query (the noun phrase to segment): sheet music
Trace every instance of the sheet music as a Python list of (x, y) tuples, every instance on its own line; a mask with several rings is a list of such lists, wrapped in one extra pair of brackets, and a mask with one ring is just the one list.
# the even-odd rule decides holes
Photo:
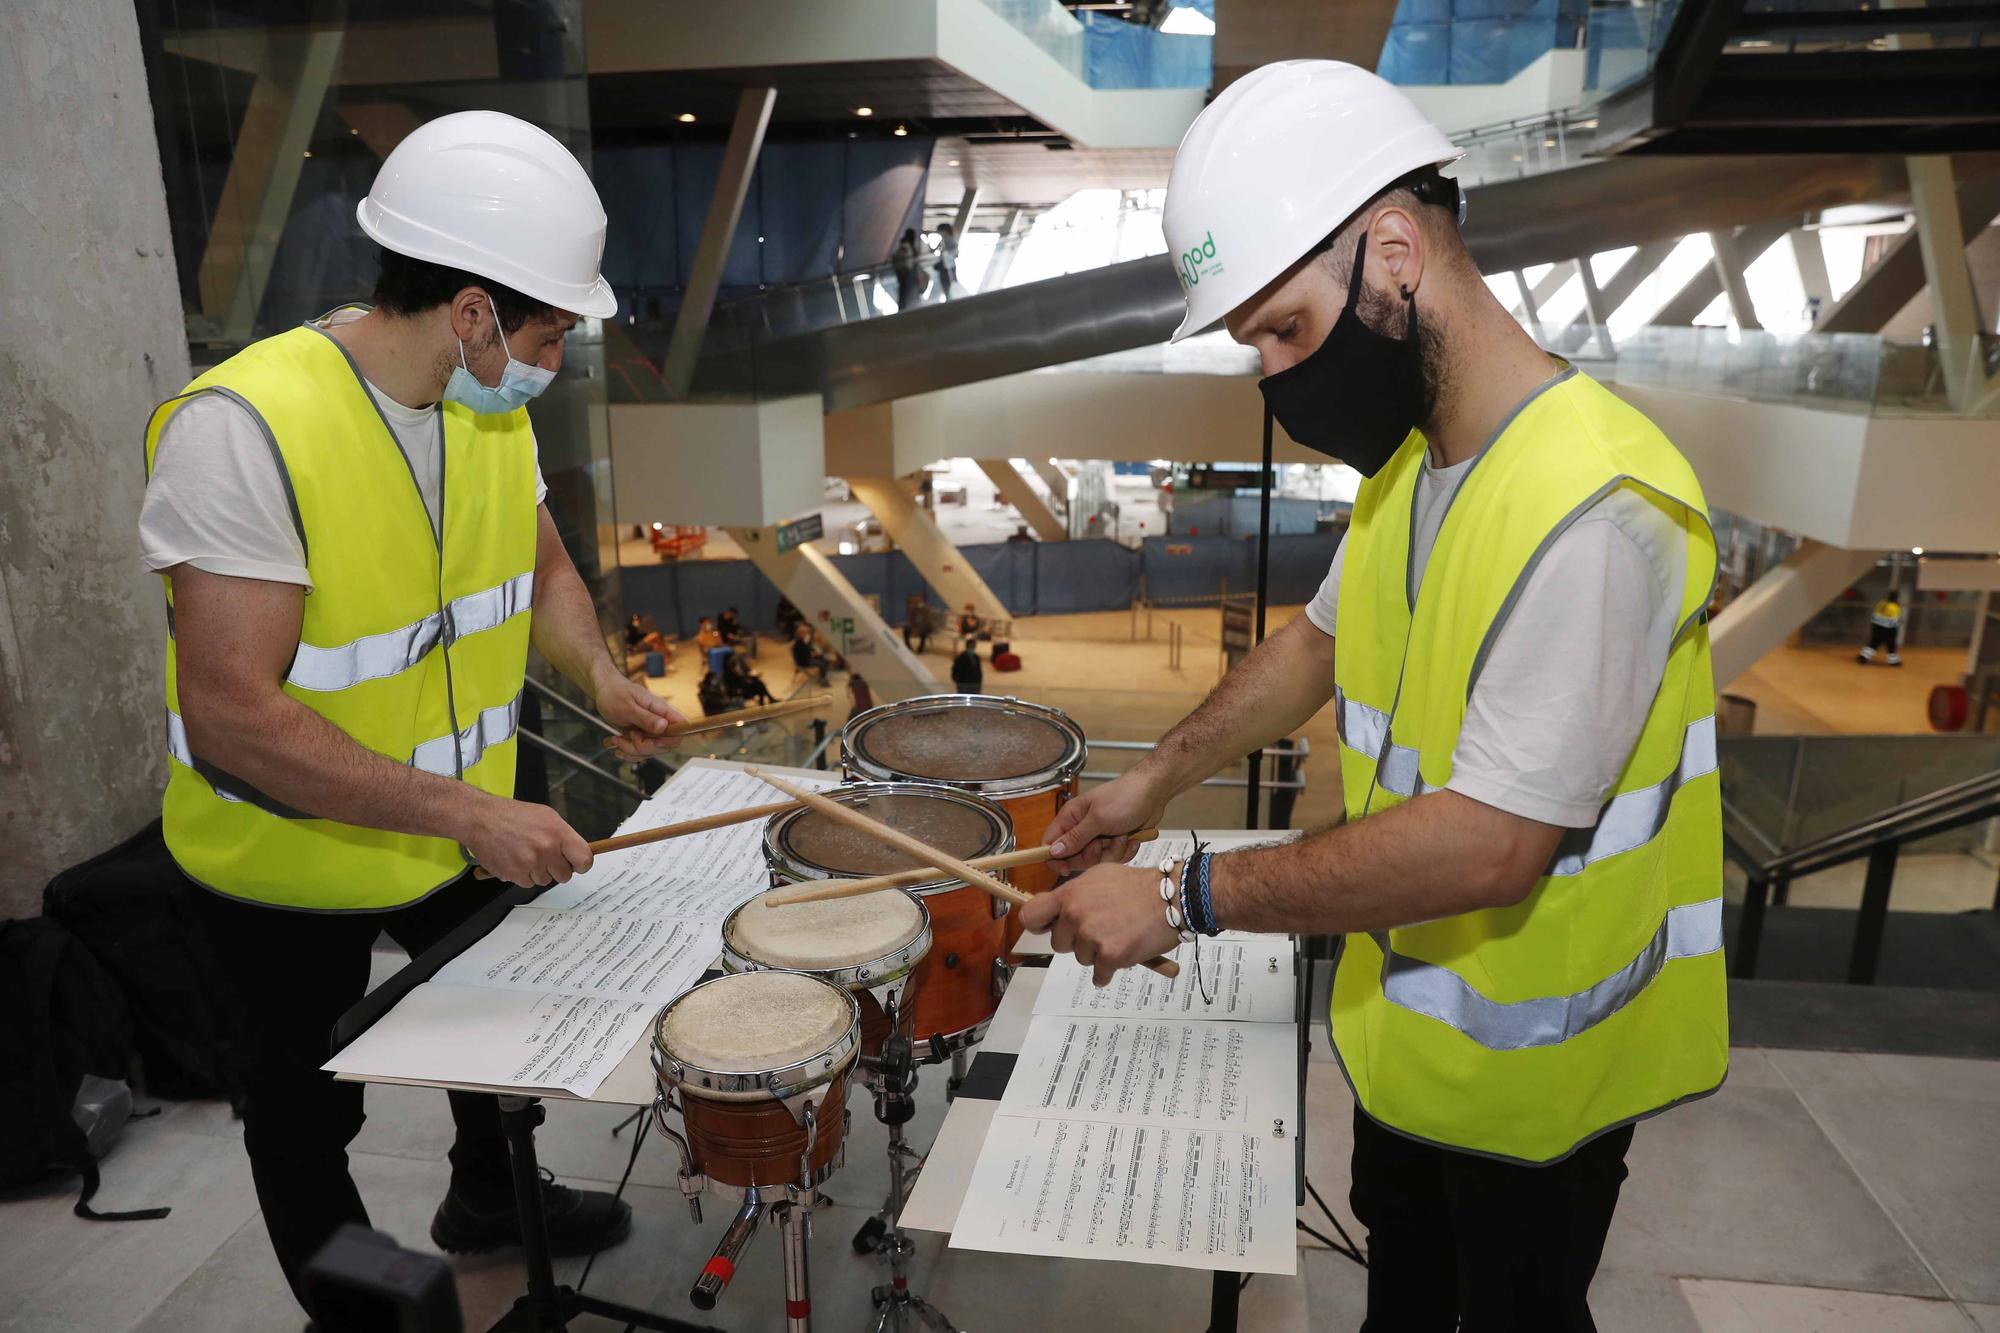
[[(642, 1037), (653, 1013), (698, 980), (720, 951), (720, 923), (731, 909), (767, 887), (760, 820), (598, 857), (591, 870), (511, 911), (490, 933), (409, 993), (390, 1013), (323, 1068), (360, 1077), (531, 1089), (560, 1089), (587, 1098)], [(621, 834), (785, 798), (735, 765), (694, 759), (681, 769), (619, 827)], [(817, 790), (838, 784), (837, 775), (783, 770), (788, 780)]]
[(1289, 936), (1232, 934), (1228, 938), (1204, 939), (1199, 946), (1201, 981), (1213, 998), (1206, 1001), (1195, 980), (1194, 949), (1183, 945), (1173, 955), (1182, 970), (1172, 981), (1143, 968), (1120, 969), (1105, 988), (1094, 985), (1093, 971), (1066, 953), (1054, 956), (1034, 1005), (1035, 1015), (1158, 1016), (1291, 1023), (1294, 1018), (1294, 948)]
[(598, 913), (543, 910), (539, 905), (515, 907), (492, 931), (438, 971), (433, 982), (647, 1001), (656, 1008), (692, 986), (720, 951), (720, 929), (714, 921)]
[(439, 983), (434, 980), (412, 990), (393, 1010), (394, 1022), (380, 1021), (325, 1065), (326, 1070), (429, 1082), (464, 1083), (531, 1090), (559, 1089), (587, 1098), (641, 1038), (659, 1005), (647, 1000), (620, 1000)]
[(1269, 1130), (1296, 1119), (1296, 1029), (1292, 1025), (1037, 1016), (1031, 1022), (1001, 1102), (1000, 1112), (1175, 1126)]
[(954, 1248), (1098, 1259), (1289, 1275), (1296, 1272), (1293, 1141), (1262, 1131), (1221, 1130), (996, 1114), (950, 1239)]

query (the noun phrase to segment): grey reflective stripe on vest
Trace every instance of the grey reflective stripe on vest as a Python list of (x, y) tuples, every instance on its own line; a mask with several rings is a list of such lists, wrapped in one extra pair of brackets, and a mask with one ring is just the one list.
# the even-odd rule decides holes
[(280, 818), (311, 818), (311, 816), (271, 797), (193, 754), (182, 717), (169, 708), (166, 712), (167, 746), (170, 756), (205, 780), (219, 798), (232, 803), (248, 804)]
[(1502, 1003), (1483, 996), (1449, 969), (1393, 953), (1382, 936), (1374, 936), (1386, 955), (1382, 982), (1385, 998), (1399, 1006), (1437, 1019), (1483, 1047), (1494, 1050), (1517, 1050), (1558, 1044), (1604, 1021), (1637, 998), (1669, 961), (1712, 954), (1722, 949), (1722, 901), (1719, 897), (1670, 909), (1657, 931), (1632, 961), (1612, 975), (1578, 993)]
[(1686, 725), (1679, 763), (1674, 773), (1652, 786), (1619, 794), (1607, 802), (1593, 828), (1567, 830), (1546, 873), (1550, 876), (1574, 876), (1596, 861), (1640, 847), (1655, 838), (1665, 826), (1675, 795), (1687, 782), (1717, 770), (1717, 746), (1714, 716), (1709, 714)]
[(435, 646), (447, 622), (454, 628), (455, 640), (495, 627), (532, 606), (534, 574), (531, 570), (496, 586), (454, 599), (444, 613), (434, 612), (406, 626), (327, 648), (300, 643), (287, 677), (288, 684), (318, 692), (339, 691), (369, 680), (391, 676), (414, 667)]
[(410, 762), (414, 767), (446, 777), (461, 776), (457, 764), (462, 753), (464, 767), (468, 769), (479, 762), (487, 748), (504, 742), (516, 733), (522, 697), (518, 693), (511, 701), (483, 710), (473, 722), (454, 737), (449, 734), (423, 742), (416, 747)]
[(1416, 749), (1390, 743), (1384, 754), (1384, 742), (1389, 732), (1389, 717), (1387, 713), (1352, 699), (1336, 686), (1336, 725), (1341, 742), (1376, 763), (1376, 786), (1407, 798), (1434, 790), (1422, 780), (1419, 768), (1419, 753)]

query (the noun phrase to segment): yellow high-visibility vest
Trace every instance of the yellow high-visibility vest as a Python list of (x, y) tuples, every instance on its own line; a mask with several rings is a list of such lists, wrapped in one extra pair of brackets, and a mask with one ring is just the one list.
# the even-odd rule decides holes
[[(532, 602), (537, 532), (534, 445), (526, 411), (483, 416), (448, 402), (441, 409), (441, 533), (434, 528), (409, 463), (345, 349), (313, 324), (256, 343), (201, 376), (153, 412), (145, 437), (149, 474), (162, 429), (175, 411), (200, 393), (223, 394), (256, 416), (284, 479), (311, 578), (297, 650), (281, 688), (364, 746), (401, 762), (511, 797)], [(414, 902), (464, 872), (466, 856), (451, 840), (370, 829), (308, 816), (258, 791), (190, 749), (181, 716), (170, 584), (165, 668), (169, 761), (163, 816), (166, 842), (184, 873), (213, 890), (255, 902), (322, 911), (375, 910)]]
[(1885, 628), (1894, 629), (1899, 628), (1902, 615), (1902, 607), (1894, 598), (1889, 598), (1877, 603), (1871, 616), (1871, 624)]
[(1355, 820), (1446, 785), (1471, 689), (1522, 588), (1555, 538), (1614, 488), (1627, 487), (1661, 508), (1687, 535), (1687, 573), (1666, 671), (1636, 744), (1594, 827), (1571, 831), (1522, 903), (1344, 939), (1328, 1015), (1333, 1042), (1362, 1109), (1381, 1124), (1416, 1139), (1532, 1164), (1556, 1161), (1596, 1134), (1715, 1090), (1728, 1069), (1720, 820), (1711, 664), (1705, 614), (1718, 562), (1701, 490), (1688, 464), (1647, 418), (1571, 368), (1533, 395), (1471, 466), (1451, 502), (1417, 590), (1410, 591), (1412, 502), (1428, 443), (1413, 432), (1387, 466), (1360, 487), (1347, 543), (1337, 618), (1336, 691), (1345, 810)]

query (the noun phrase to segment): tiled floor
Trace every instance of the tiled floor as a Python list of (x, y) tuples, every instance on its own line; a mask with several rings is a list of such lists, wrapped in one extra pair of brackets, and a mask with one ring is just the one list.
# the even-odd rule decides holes
[[(2000, 1333), (2000, 1063), (1740, 1048), (1723, 1092), (1640, 1127), (1631, 1158), (1632, 1172), (1592, 1298), (1606, 1333), (1767, 1333), (1774, 1330)], [(297, 1329), (301, 1323), (272, 1260), (227, 1109), (197, 1102), (133, 1124), (105, 1167), (104, 1206), (174, 1205), (167, 1221), (98, 1225), (74, 1219), (62, 1192), (0, 1201), (0, 1330), (234, 1332)], [(949, 1251), (937, 1237), (923, 1237), (913, 1280), (965, 1330), (1030, 1327), (1196, 1333), (1205, 1321), (1206, 1275), (1137, 1266), (1064, 1262)], [(449, 1120), (441, 1095), (377, 1087), (352, 1163), (377, 1227), (423, 1247), (430, 1213), (444, 1186)], [(693, 1319), (684, 1293), (722, 1226), (719, 1206), (695, 1229), (672, 1182), (672, 1151), (656, 1139), (645, 1144), (629, 1190), (637, 1218), (634, 1237), (598, 1260), (590, 1290)], [(872, 1324), (867, 1291), (884, 1276), (876, 1261), (853, 1256), (847, 1241), (883, 1188), (879, 1126), (857, 1118), (846, 1169), (828, 1185), (835, 1206), (820, 1211), (811, 1255), (821, 1327), (854, 1330)], [(1346, 1259), (1308, 1242), (1297, 1278), (1256, 1277), (1244, 1294), (1245, 1329), (1354, 1329), (1366, 1304), (1364, 1274)], [(623, 1167), (629, 1139), (611, 1138), (612, 1112), (553, 1103), (541, 1139), (545, 1161), (571, 1181), (612, 1181)], [(1350, 1098), (1335, 1066), (1316, 1057), (1309, 1078), (1308, 1174), (1352, 1233), (1344, 1198)], [(727, 1329), (780, 1329), (776, 1245), (759, 1237), (719, 1309), (700, 1320)], [(485, 1329), (520, 1289), (519, 1263), (510, 1253), (455, 1265), (469, 1329)], [(929, 1097), (912, 1135), (927, 1142), (940, 1110)], [(1022, 1316), (1022, 1293), (1033, 1292), (1035, 1319)]]

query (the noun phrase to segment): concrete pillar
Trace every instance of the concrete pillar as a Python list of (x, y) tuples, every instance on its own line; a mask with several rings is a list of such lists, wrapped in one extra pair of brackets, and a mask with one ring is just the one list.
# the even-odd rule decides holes
[[(860, 671), (878, 689), (893, 689), (897, 698), (905, 694), (938, 692), (945, 688), (925, 662), (905, 648), (899, 636), (822, 551), (805, 544), (782, 554), (777, 551), (775, 525), (764, 527), (726, 527), (756, 567), (814, 623), (824, 629), (828, 619), (851, 618), (854, 628), (847, 636), (844, 649), (851, 668)], [(837, 648), (841, 646), (841, 636), (828, 633)]]
[(1984, 367), (1983, 324), (1966, 254), (1966, 233), (1960, 222), (1950, 156), (1931, 155), (1906, 158), (1926, 283), (1930, 292), (1936, 348), (1949, 399), (1954, 410), (1969, 412), (1983, 405), (1991, 390)]
[[(1648, 321), (1648, 325), (1687, 326), (1723, 291), (1717, 265), (1713, 262), (1697, 269), (1674, 295), (1670, 297)], [(1792, 222), (1781, 221), (1748, 225), (1733, 234), (1733, 255), (1739, 267), (1747, 267), (1792, 229)]]
[(1068, 534), (1064, 522), (1053, 512), (1009, 459), (975, 459), (981, 469), (996, 485), (1002, 498), (1018, 510), (1022, 517), (1044, 541), (1067, 540)]
[(134, 528), (144, 487), (140, 432), (153, 405), (182, 388), (189, 375), (181, 302), (135, 11), (128, 5), (83, 5), (64, 0), (18, 0), (0, 9), (0, 121), (27, 131), (0, 136), (0, 282), (13, 317), (0, 323), (0, 436), (6, 440), (8, 465), (0, 470), (0, 765), (6, 792), (0, 816), (0, 917), (34, 915), (42, 887), (56, 871), (109, 847), (157, 815), (165, 774), (162, 591), (140, 565)]
[(1584, 295), (1584, 316), (1595, 333), (1602, 355), (1607, 358), (1616, 357), (1608, 326), (1608, 321), (1611, 311), (1597, 284), (1590, 256), (1584, 256), (1577, 261), (1577, 268)]
[(1833, 301), (1830, 278), (1826, 265), (1823, 249), (1817, 229), (1799, 228), (1790, 232), (1788, 236), (1803, 294), (1816, 313), (1815, 318), (1830, 308)]
[(901, 548), (946, 606), (956, 612), (970, 602), (982, 618), (1012, 619), (1011, 613), (939, 528), (932, 516), (916, 503), (903, 482), (893, 477), (849, 477), (845, 477), (853, 494), (880, 521), (886, 534)]
[(1049, 489), (1053, 508), (1066, 519), (1070, 500), (1070, 478), (1054, 460), (1049, 458), (1030, 459), (1031, 467)]
[(742, 90), (687, 286), (663, 362), (662, 377), (677, 398), (684, 398), (688, 392), (741, 211), (751, 183), (775, 99), (774, 88), (750, 86)]
[(1761, 330), (1762, 326), (1757, 316), (1744, 273), (1752, 259), (1741, 256), (1734, 233), (1724, 231), (1708, 233), (1712, 248), (1712, 266), (1733, 317), (1741, 330)]
[(1714, 680), (1718, 690), (1724, 688), (1873, 567), (1880, 553), (1839, 548), (1808, 540), (1802, 543), (1784, 562), (1766, 573), (1713, 618), (1710, 629)]

